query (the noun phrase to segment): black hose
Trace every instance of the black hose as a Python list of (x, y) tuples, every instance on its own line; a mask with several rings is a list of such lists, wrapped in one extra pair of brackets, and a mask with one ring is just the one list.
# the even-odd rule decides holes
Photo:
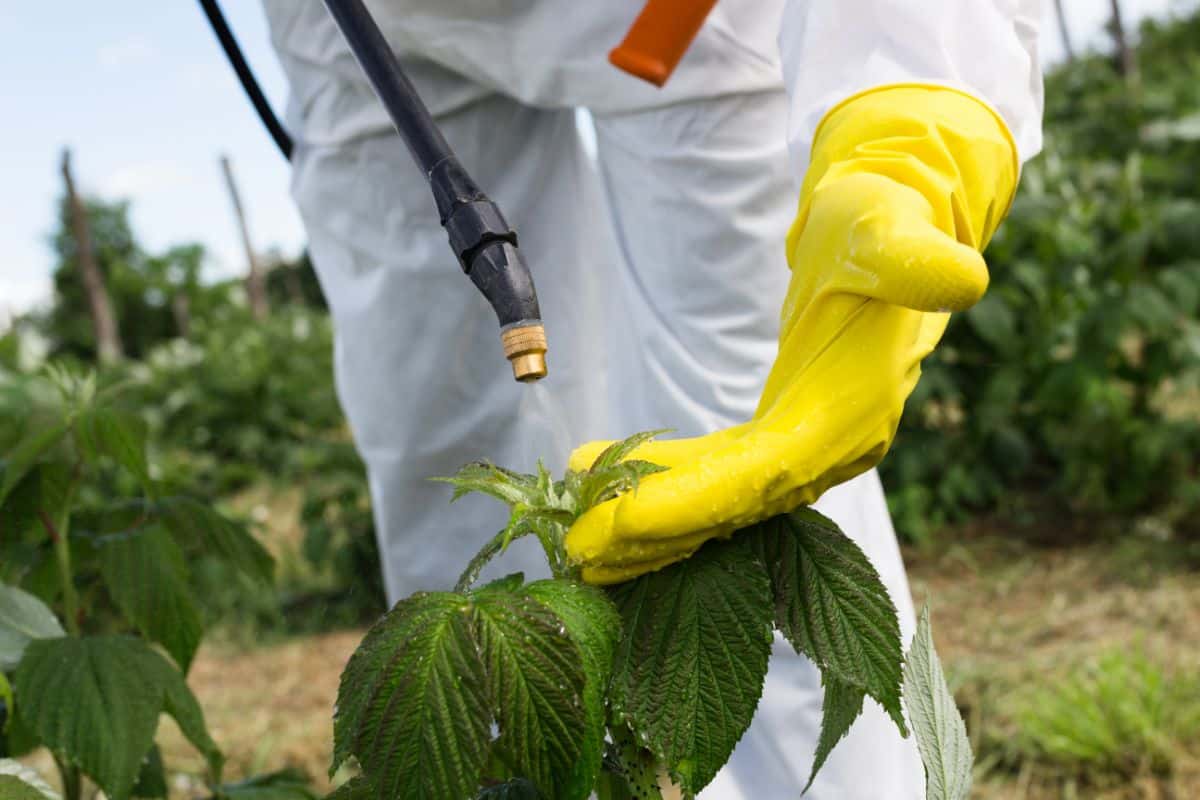
[(285, 157), (290, 160), (293, 149), (293, 141), (277, 117), (263, 93), (243, 55), (239, 46), (222, 13), (216, 0), (199, 0), (200, 5), (241, 84), (262, 122)]
[(404, 73), (395, 54), (361, 0), (324, 0), (326, 5), (407, 146), (412, 156), (428, 180), (438, 164), (455, 156), (415, 89)]

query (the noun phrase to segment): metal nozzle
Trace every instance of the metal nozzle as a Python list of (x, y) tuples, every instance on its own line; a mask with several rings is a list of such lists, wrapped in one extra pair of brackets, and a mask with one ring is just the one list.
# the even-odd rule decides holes
[(547, 342), (543, 325), (535, 324), (513, 327), (502, 330), (501, 335), (505, 356), (511, 363), (515, 380), (523, 382), (533, 382), (545, 377), (547, 373), (545, 354), (547, 350)]

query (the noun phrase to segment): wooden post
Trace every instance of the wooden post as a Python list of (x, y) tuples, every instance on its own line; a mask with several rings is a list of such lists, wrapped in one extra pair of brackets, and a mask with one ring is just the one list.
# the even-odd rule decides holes
[(1067, 62), (1070, 63), (1075, 60), (1075, 55), (1063, 4), (1063, 0), (1054, 0), (1054, 4), (1061, 40), (1066, 57)]
[(62, 156), (62, 169), (73, 236), (75, 241), (76, 257), (92, 320), (98, 356), (101, 363), (109, 363), (119, 360), (123, 354), (116, 318), (105, 284), (104, 277), (95, 260), (86, 210), (76, 191), (71, 168), (71, 155), (69, 149), (64, 149)]
[(190, 306), (190, 297), (186, 290), (179, 290), (171, 297), (171, 306), (177, 333), (181, 338), (188, 338), (190, 334), (190, 323), (191, 319)]
[(1118, 59), (1117, 63), (1120, 73), (1128, 80), (1132, 80), (1136, 77), (1137, 68), (1135, 56), (1126, 37), (1122, 19), (1119, 0), (1110, 0), (1111, 14), (1111, 31), (1116, 44)]
[(255, 319), (262, 320), (268, 315), (268, 302), (263, 278), (258, 259), (253, 249), (243, 208), (234, 178), (229, 157), (222, 155), (220, 161), (239, 226), (248, 262), (248, 272), (246, 280), (247, 294), (251, 311)]

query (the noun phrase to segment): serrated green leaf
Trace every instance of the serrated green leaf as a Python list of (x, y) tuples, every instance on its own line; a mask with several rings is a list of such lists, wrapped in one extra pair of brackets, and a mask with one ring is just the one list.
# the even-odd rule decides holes
[(455, 487), (452, 497), (452, 502), (467, 494), (474, 492), (486, 494), (502, 501), (511, 506), (520, 503), (533, 504), (538, 496), (537, 477), (517, 473), (486, 462), (472, 462), (462, 467), (454, 476), (433, 478), (434, 481), (448, 483)]
[(66, 634), (53, 613), (40, 599), (14, 586), (0, 584), (0, 670), (12, 670), (18, 665), (29, 642), (36, 639), (61, 637)]
[(140, 482), (147, 494), (152, 494), (152, 485), (146, 457), (146, 434), (144, 422), (135, 416), (102, 406), (94, 406), (79, 415), (74, 424), (75, 439), (80, 452), (87, 461), (94, 462), (104, 455), (130, 473)]
[(17, 484), (0, 508), (0, 544), (13, 544), (26, 537), (44, 539), (48, 536), (42, 518), (43, 513), (52, 519), (59, 514), (67, 502), (71, 483), (71, 470), (68, 464), (51, 460), (33, 466)]
[(819, 771), (836, 745), (849, 731), (854, 722), (862, 712), (865, 693), (862, 688), (840, 682), (836, 677), (823, 675), (824, 692), (822, 722), (812, 768), (804, 792), (810, 788)]
[(912, 643), (906, 657), (904, 672), (904, 696), (925, 770), (927, 800), (964, 800), (969, 796), (972, 780), (973, 758), (965, 725), (947, 685), (933, 642), (929, 611), (927, 605), (922, 611)]
[(0, 506), (4, 503), (9, 493), (43, 455), (62, 440), (70, 427), (66, 419), (44, 427), (36, 427), (24, 436), (10, 452), (6, 453), (0, 461), (2, 468), (0, 480)]
[(181, 730), (213, 764), (220, 756), (206, 731), (201, 711), (179, 672), (166, 659), (139, 639), (125, 636), (99, 636), (32, 640), (15, 675), (15, 688), (22, 716), (46, 746), (80, 768), (98, 784), (112, 800), (127, 800), (144, 757), (152, 743), (160, 713), (166, 712), (175, 718)]
[(638, 447), (665, 433), (669, 433), (671, 429), (658, 429), (637, 433), (625, 439), (614, 442), (602, 451), (589, 468), (589, 472), (593, 473), (604, 470), (626, 459)]
[(618, 716), (631, 724), (640, 741), (652, 750), (686, 791), (696, 793), (711, 781), (749, 725), (761, 695), (772, 638), (772, 606), (769, 579), (753, 548), (736, 538), (708, 543), (689, 559), (611, 589), (623, 621), (624, 637), (617, 650), (609, 702)]
[(136, 798), (146, 798), (150, 799), (167, 797), (167, 790), (164, 767), (160, 751), (157, 745), (153, 745), (143, 759), (139, 769), (138, 777), (130, 794)]
[(60, 796), (46, 783), (37, 771), (14, 760), (0, 757), (0, 800), (59, 800)]
[(754, 537), (771, 577), (776, 625), (798, 652), (805, 654), (827, 674), (841, 683), (861, 688), (882, 705), (902, 731), (906, 731), (900, 696), (902, 654), (898, 618), (895, 607), (878, 574), (862, 550), (829, 519), (810, 509), (801, 509), (766, 521), (739, 535)]
[(518, 778), (485, 788), (476, 796), (476, 800), (544, 800), (544, 796), (538, 790), (534, 783), (524, 778)]
[(578, 508), (584, 510), (629, 491), (636, 491), (641, 477), (665, 471), (666, 467), (639, 460), (627, 460), (610, 466), (590, 471), (581, 480), (578, 492)]
[(373, 626), (349, 661), (341, 677), (334, 723), (334, 755), (331, 774), (352, 754), (356, 757), (381, 798), (405, 797), (420, 800), (467, 797), (475, 790), (488, 751), (491, 716), (486, 672), (472, 634), (474, 624), (472, 603), (462, 595), (442, 592), (417, 594), (399, 602)]
[(100, 542), (99, 555), (101, 573), (110, 593), (118, 607), (146, 637), (161, 644), (186, 674), (203, 634), (203, 621), (188, 584), (188, 573), (183, 554), (165, 529), (153, 525), (134, 532), (107, 537)]
[(226, 784), (221, 787), (221, 796), (230, 800), (317, 800), (318, 795), (311, 787), (305, 775), (294, 768), (287, 768), (275, 772), (256, 776), (236, 783)]
[(582, 696), (583, 700), (585, 723), (580, 752), (569, 778), (562, 782), (558, 798), (587, 798), (599, 774), (604, 747), (606, 709), (605, 695), (610, 678), (615, 650), (621, 631), (621, 620), (616, 608), (604, 593), (597, 588), (574, 582), (561, 580), (544, 580), (530, 584), (526, 589), (530, 596), (549, 608), (566, 628), (567, 633), (579, 648), (585, 679)]
[(474, 637), (485, 666), (490, 701), (500, 733), (498, 744), (516, 769), (518, 776), (530, 779), (550, 797), (562, 797), (560, 785), (569, 779), (580, 757), (583, 734), (586, 729), (583, 695), (585, 679), (580, 649), (567, 634), (565, 623), (543, 603), (522, 591), (518, 592), (502, 587), (484, 588), (470, 595), (474, 610)]
[(171, 498), (160, 504), (162, 521), (185, 553), (197, 547), (206, 553), (220, 558), (253, 579), (265, 585), (272, 584), (274, 577), (274, 559), (245, 527), (227, 518), (204, 503), (188, 498)]

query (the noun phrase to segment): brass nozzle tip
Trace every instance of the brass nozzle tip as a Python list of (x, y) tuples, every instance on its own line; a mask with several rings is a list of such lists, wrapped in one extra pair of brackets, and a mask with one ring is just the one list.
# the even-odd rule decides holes
[(510, 328), (501, 331), (501, 338), (506, 358), (511, 362), (515, 380), (523, 382), (533, 382), (546, 376), (547, 372), (545, 357), (547, 343), (544, 327), (540, 324), (534, 324)]

